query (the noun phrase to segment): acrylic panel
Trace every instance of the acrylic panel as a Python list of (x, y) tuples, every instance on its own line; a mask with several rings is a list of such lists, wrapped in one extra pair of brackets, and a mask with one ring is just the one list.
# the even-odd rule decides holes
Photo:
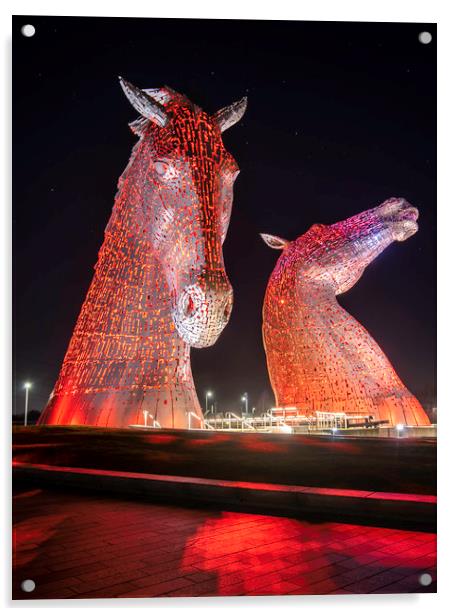
[(13, 519), (12, 596), (14, 600), (280, 595), (436, 593), (436, 88), (436, 24), (419, 24), (14, 16), (13, 21), (13, 476)]

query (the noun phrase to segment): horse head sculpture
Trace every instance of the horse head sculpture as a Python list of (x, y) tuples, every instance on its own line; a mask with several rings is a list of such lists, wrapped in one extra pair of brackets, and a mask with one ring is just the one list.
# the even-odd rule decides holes
[(163, 427), (200, 427), (202, 414), (195, 390), (190, 365), (190, 347), (204, 347), (214, 344), (228, 322), (232, 308), (233, 292), (224, 267), (222, 247), (230, 221), (234, 181), (240, 169), (223, 144), (221, 133), (240, 120), (246, 108), (245, 98), (210, 115), (169, 87), (142, 90), (120, 77), (120, 83), (130, 103), (140, 115), (130, 126), (139, 139), (132, 152), (128, 165), (120, 178), (113, 211), (107, 227), (93, 278), (70, 342), (57, 383), (39, 423), (64, 424), (82, 424), (119, 427), (151, 421)]
[(380, 348), (364, 328), (337, 303), (336, 296), (347, 291), (359, 280), (367, 266), (394, 241), (404, 241), (417, 232), (418, 211), (404, 199), (391, 198), (377, 207), (332, 225), (315, 224), (294, 242), (263, 234), (264, 241), (272, 248), (283, 250), (269, 281), (263, 308), (263, 335), (270, 377), (278, 406), (294, 405), (309, 416), (316, 411), (341, 412), (371, 416), (392, 424), (427, 425), (429, 421), (420, 404), (404, 386)]
[(141, 116), (131, 127), (141, 140), (137, 156), (147, 164), (142, 177), (144, 183), (142, 187), (144, 208), (137, 231), (146, 237), (162, 266), (171, 292), (172, 302), (172, 317), (181, 338), (193, 347), (206, 347), (215, 342), (228, 321), (232, 307), (232, 289), (224, 268), (222, 245), (226, 236), (231, 213), (234, 182), (239, 172), (236, 162), (223, 145), (221, 133), (240, 120), (246, 108), (246, 97), (212, 115), (207, 114), (187, 99), (169, 88), (141, 90), (120, 77), (120, 82), (129, 101)]

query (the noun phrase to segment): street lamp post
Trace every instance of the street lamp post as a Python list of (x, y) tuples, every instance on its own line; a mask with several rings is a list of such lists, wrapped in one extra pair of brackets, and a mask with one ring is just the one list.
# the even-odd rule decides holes
[(207, 391), (205, 397), (205, 413), (207, 416), (208, 412), (208, 398), (211, 398), (212, 396), (213, 395), (211, 391)]
[(248, 394), (246, 391), (242, 397), (242, 401), (245, 402), (245, 407), (246, 415), (248, 415)]
[(24, 426), (27, 426), (28, 403), (29, 394), (29, 390), (31, 387), (31, 383), (27, 382), (24, 384), (25, 392), (25, 409), (24, 422)]

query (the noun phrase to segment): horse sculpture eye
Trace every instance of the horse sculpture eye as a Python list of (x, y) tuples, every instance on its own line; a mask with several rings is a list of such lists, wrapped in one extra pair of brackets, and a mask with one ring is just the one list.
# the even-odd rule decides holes
[(166, 175), (169, 170), (170, 166), (166, 163), (162, 161), (156, 161), (154, 165), (155, 170), (158, 176), (163, 177)]

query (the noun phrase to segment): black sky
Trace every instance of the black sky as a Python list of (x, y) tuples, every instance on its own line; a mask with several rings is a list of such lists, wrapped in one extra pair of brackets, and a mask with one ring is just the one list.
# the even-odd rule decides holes
[[(249, 106), (243, 121), (224, 134), (224, 143), (242, 168), (236, 186), (232, 219), (224, 249), (226, 268), (235, 292), (234, 309), (230, 322), (215, 347), (192, 351), (193, 374), (202, 403), (205, 389), (215, 390), (219, 408), (239, 410), (241, 393), (248, 390), (253, 407), (272, 400), (261, 339), (261, 310), (266, 283), (279, 254), (263, 245), (259, 231), (294, 239), (315, 222), (333, 223), (373, 206), (391, 196), (404, 196), (421, 210), (419, 234), (402, 244), (394, 244), (368, 268), (362, 280), (339, 301), (368, 329), (383, 348), (407, 386), (422, 398), (435, 391), (436, 327), (436, 30), (435, 24), (394, 24), (35, 17), (14, 17), (13, 22), (13, 75), (14, 391), (18, 412), (23, 410), (23, 380), (32, 380), (31, 408), (42, 409), (53, 386), (89, 284), (113, 204), (117, 180), (126, 165), (135, 139), (126, 124), (137, 116), (118, 86), (119, 73), (140, 87), (172, 86), (210, 113), (248, 94)], [(27, 22), (37, 27), (34, 38), (23, 38), (19, 29)], [(433, 34), (432, 44), (422, 46), (417, 37), (423, 29)]]

